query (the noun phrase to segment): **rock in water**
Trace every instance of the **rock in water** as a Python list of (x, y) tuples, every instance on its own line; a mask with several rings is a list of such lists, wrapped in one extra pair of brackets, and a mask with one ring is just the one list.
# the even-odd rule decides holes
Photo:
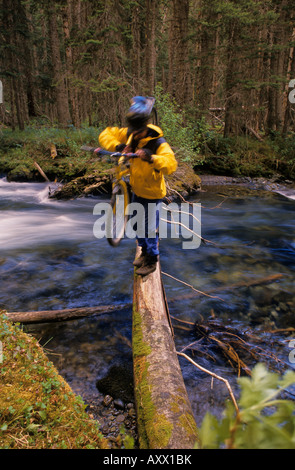
[(106, 376), (96, 382), (96, 386), (99, 392), (105, 395), (109, 395), (116, 400), (121, 400), (125, 403), (132, 402), (134, 401), (133, 384), (133, 376), (132, 365), (113, 365), (109, 370)]

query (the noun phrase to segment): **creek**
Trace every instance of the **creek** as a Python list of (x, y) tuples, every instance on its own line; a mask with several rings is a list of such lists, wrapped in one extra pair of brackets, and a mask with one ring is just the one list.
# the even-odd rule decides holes
[[(249, 331), (259, 337), (269, 353), (274, 354), (289, 368), (295, 368), (289, 359), (290, 343), (285, 333), (277, 330), (295, 326), (295, 290), (294, 283), (295, 261), (295, 200), (270, 192), (214, 185), (206, 187), (190, 201), (201, 203), (202, 235), (207, 241), (198, 248), (184, 250), (180, 239), (160, 240), (161, 270), (203, 292), (211, 292), (211, 296), (199, 295), (191, 297), (192, 289), (172, 278), (164, 275), (163, 280), (173, 321), (176, 347), (179, 351), (197, 339), (188, 323), (214, 317), (224, 325), (236, 328), (241, 333)], [(0, 184), (1, 229), (0, 236), (0, 308), (10, 311), (56, 310), (76, 307), (132, 303), (133, 285), (133, 260), (135, 252), (135, 240), (124, 239), (118, 248), (111, 247), (106, 240), (94, 238), (93, 229), (97, 216), (93, 215), (93, 207), (100, 201), (105, 202), (109, 199), (88, 197), (67, 201), (48, 199), (48, 183), (9, 183), (2, 177)], [(105, 422), (102, 403), (105, 395), (110, 395), (126, 403), (132, 403), (132, 354), (131, 345), (132, 307), (103, 315), (65, 322), (23, 326), (26, 332), (35, 335), (59, 371), (75, 392), (88, 403), (95, 417)], [(197, 369), (184, 358), (180, 358), (180, 363), (197, 424), (201, 423), (206, 410), (220, 416), (229, 395), (225, 385)], [(225, 359), (216, 355), (214, 363), (209, 357), (194, 353), (194, 360), (204, 367), (229, 380), (235, 392), (237, 373)], [(273, 275), (281, 275), (269, 284), (252, 282)], [(218, 292), (214, 298), (214, 288)]]

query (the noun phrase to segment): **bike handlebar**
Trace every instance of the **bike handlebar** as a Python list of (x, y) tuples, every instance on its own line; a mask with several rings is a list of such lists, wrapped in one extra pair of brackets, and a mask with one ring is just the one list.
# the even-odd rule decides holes
[(119, 152), (112, 152), (105, 150), (101, 148), (90, 147), (86, 146), (83, 146), (82, 145), (81, 150), (88, 151), (95, 153), (98, 155), (106, 155), (116, 157), (122, 157), (135, 158), (139, 156), (135, 153), (127, 153), (127, 154)]

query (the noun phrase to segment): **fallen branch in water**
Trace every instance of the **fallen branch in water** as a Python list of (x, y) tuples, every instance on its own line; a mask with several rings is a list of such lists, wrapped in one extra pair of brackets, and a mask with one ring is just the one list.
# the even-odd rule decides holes
[[(207, 293), (196, 289), (191, 285), (169, 274), (162, 271), (161, 270), (161, 274), (162, 274), (175, 280), (180, 283), (185, 285), (189, 287), (198, 294), (201, 295), (208, 296), (208, 297), (217, 299), (223, 301), (223, 299), (217, 296), (210, 295), (207, 291)], [(182, 298), (182, 297), (180, 297), (176, 299)], [(187, 298), (188, 297), (184, 297), (183, 298)]]
[(40, 166), (37, 162), (34, 162), (34, 165), (37, 169), (43, 178), (48, 182), (50, 182), (50, 181)]
[(168, 300), (171, 302), (192, 298), (193, 298), (199, 295), (203, 295), (219, 299), (220, 300), (224, 300), (216, 296), (210, 295), (216, 292), (221, 292), (239, 288), (243, 287), (247, 288), (270, 283), (274, 282), (282, 278), (284, 274), (276, 274), (265, 277), (247, 281), (241, 281), (232, 285), (216, 287), (205, 292), (199, 291), (188, 284), (166, 273), (163, 272), (161, 273), (176, 280), (183, 284), (187, 285), (187, 286), (192, 288), (196, 292), (176, 297)]
[(295, 328), (293, 327), (288, 327), (286, 328), (280, 328), (269, 330), (267, 331), (270, 333), (291, 333), (295, 332)]
[(184, 357), (196, 367), (202, 371), (223, 382), (224, 382), (229, 392), (230, 396), (232, 400), (237, 413), (238, 415), (239, 413), (239, 409), (235, 398), (229, 383), (228, 380), (227, 380), (220, 376), (204, 368), (191, 359), (190, 357), (183, 353), (179, 352), (177, 352), (178, 355)]
[(121, 304), (119, 305), (111, 305), (91, 307), (72, 308), (59, 310), (36, 311), (26, 312), (6, 312), (7, 318), (15, 323), (41, 323), (72, 320), (86, 317), (92, 315), (101, 315), (106, 314), (128, 308), (130, 308), (131, 304)]
[(203, 243), (208, 244), (206, 243), (212, 244), (216, 246), (219, 246), (216, 243), (211, 241), (204, 238), (199, 234), (195, 232), (188, 227), (182, 223), (178, 221), (174, 221), (173, 217), (173, 213), (184, 214), (189, 216), (193, 218), (200, 225), (201, 223), (199, 219), (193, 214), (192, 213), (181, 210), (181, 211), (170, 209), (172, 208), (166, 208), (163, 204), (162, 209), (165, 210), (171, 213), (172, 220), (169, 220), (161, 218), (160, 220), (166, 223), (171, 224), (177, 225), (182, 227), (191, 233), (193, 237), (194, 236), (200, 239)]
[(170, 316), (172, 319), (177, 321), (188, 325), (193, 325), (191, 326), (195, 325), (195, 323), (180, 319), (177, 318), (171, 315)]
[(239, 377), (242, 371), (251, 376), (251, 368), (255, 362), (266, 362), (270, 368), (281, 371), (287, 365), (273, 353), (269, 338), (265, 339), (252, 333), (249, 328), (245, 331), (241, 331), (236, 327), (227, 325), (221, 320), (213, 317), (201, 322), (196, 322), (193, 330), (195, 334), (196, 340), (185, 347), (180, 351), (182, 352), (188, 349), (194, 354), (205, 356), (214, 362), (218, 361), (222, 355), (233, 369), (237, 370)]

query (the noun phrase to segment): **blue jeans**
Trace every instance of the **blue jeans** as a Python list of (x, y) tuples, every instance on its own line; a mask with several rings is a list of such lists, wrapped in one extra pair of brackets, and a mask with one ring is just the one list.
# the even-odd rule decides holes
[[(143, 206), (145, 215), (144, 225), (145, 229), (145, 237), (140, 239), (137, 235), (137, 240), (138, 244), (142, 249), (143, 251), (152, 256), (156, 256), (159, 255), (159, 235), (158, 231), (159, 227), (160, 211), (161, 207), (162, 199), (148, 199), (139, 197), (133, 193), (132, 202), (140, 203)], [(149, 212), (148, 213), (149, 204), (151, 204), (150, 209), (150, 221), (148, 216)]]

